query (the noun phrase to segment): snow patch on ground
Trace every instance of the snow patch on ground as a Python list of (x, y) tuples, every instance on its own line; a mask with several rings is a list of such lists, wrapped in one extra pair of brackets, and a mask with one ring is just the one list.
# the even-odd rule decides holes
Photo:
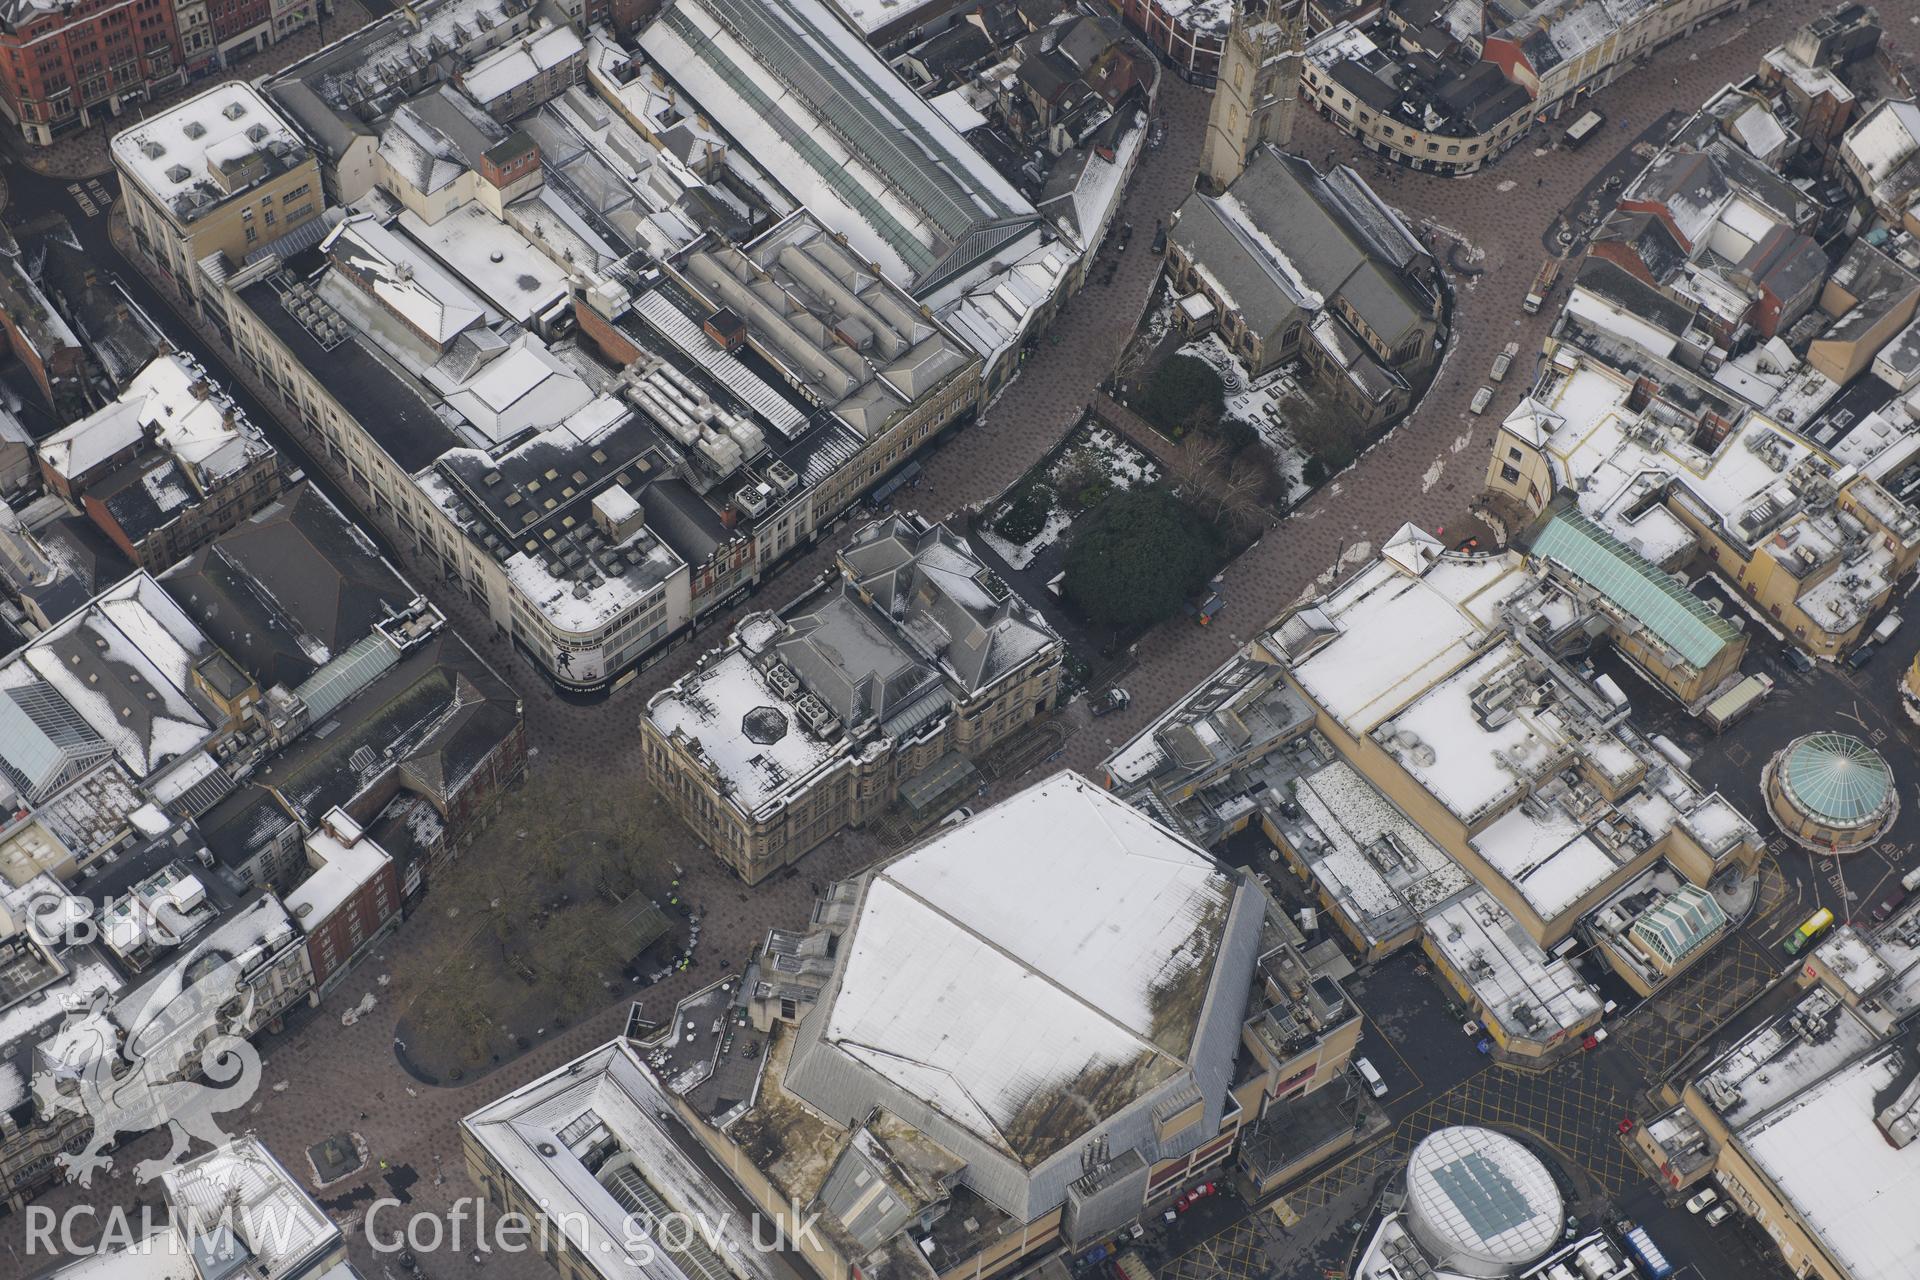
[[(1156, 462), (1107, 427), (1078, 428), (1067, 445), (1047, 468), (1044, 479), (1057, 493), (1062, 479), (1089, 468), (1100, 470), (1113, 490), (1121, 491), (1152, 483), (1161, 475)], [(1015, 570), (1024, 569), (1065, 533), (1075, 517), (1070, 508), (1056, 501), (1038, 534), (1026, 542), (1017, 544), (996, 532), (992, 526), (1007, 506), (1004, 501), (994, 508), (992, 518), (974, 531)]]
[(1217, 333), (1211, 333), (1180, 348), (1178, 353), (1203, 361), (1219, 373), (1227, 387), (1226, 416), (1254, 426), (1262, 444), (1289, 481), (1282, 505), (1291, 505), (1311, 491), (1302, 478), (1308, 454), (1297, 445), (1286, 425), (1290, 403), (1308, 404), (1305, 367), (1296, 362), (1275, 368), (1257, 378), (1251, 378), (1242, 362), (1228, 349)]
[(1445, 457), (1437, 457), (1422, 476), (1421, 489), (1423, 493), (1428, 492), (1438, 483), (1445, 469)]
[(1040, 532), (1027, 543), (1016, 544), (985, 526), (977, 534), (1015, 570), (1028, 568), (1039, 554), (1059, 538), (1071, 524), (1072, 516), (1056, 505), (1050, 512)]

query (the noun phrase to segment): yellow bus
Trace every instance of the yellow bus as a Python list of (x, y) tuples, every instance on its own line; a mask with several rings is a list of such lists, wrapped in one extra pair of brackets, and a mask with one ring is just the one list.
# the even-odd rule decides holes
[(1823, 907), (1813, 913), (1791, 934), (1784, 940), (1783, 948), (1788, 956), (1797, 956), (1815, 941), (1833, 924), (1834, 918), (1832, 911)]

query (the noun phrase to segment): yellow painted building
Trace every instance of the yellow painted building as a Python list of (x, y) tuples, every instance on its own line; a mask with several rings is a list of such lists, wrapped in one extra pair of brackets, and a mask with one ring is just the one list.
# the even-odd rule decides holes
[[(1658, 400), (1657, 390), (1551, 342), (1542, 386), (1498, 428), (1485, 482), (1489, 496), (1526, 517), (1541, 517), (1557, 493), (1576, 493), (1579, 513), (1650, 564), (1670, 570), (1702, 557), (1769, 625), (1815, 655), (1832, 658), (1852, 650), (1893, 589), (1920, 559), (1920, 517), (1870, 477), (1769, 418), (1751, 413), (1735, 423), (1706, 412), (1684, 433), (1668, 425), (1682, 411)], [(1718, 665), (1671, 663), (1643, 646), (1628, 650), (1684, 702), (1693, 703), (1737, 668), (1720, 655)]]
[(325, 204), (315, 155), (264, 97), (245, 81), (225, 81), (114, 136), (110, 149), (126, 200), (127, 220), (142, 251), (183, 296), (226, 328), (221, 282), (255, 253), (315, 223)]

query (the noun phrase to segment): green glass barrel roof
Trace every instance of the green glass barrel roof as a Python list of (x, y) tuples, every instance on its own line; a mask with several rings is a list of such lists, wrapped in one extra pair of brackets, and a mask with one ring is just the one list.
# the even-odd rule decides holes
[(1705, 602), (1683, 588), (1667, 573), (1578, 512), (1563, 506), (1536, 533), (1530, 550), (1535, 557), (1551, 559), (1596, 590), (1618, 610), (1641, 625), (1697, 669), (1704, 669), (1740, 635), (1727, 620), (1711, 611)]
[(1884, 759), (1859, 738), (1839, 733), (1820, 733), (1801, 738), (1789, 746), (1783, 766), (1783, 783), (1796, 804), (1811, 818), (1835, 827), (1859, 825), (1877, 816), (1887, 804), (1892, 786), (1891, 772)]

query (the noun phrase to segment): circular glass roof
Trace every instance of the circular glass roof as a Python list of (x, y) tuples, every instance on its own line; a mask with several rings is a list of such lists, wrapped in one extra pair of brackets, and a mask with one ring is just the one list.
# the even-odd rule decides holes
[(1835, 826), (1859, 825), (1879, 815), (1888, 801), (1892, 785), (1891, 771), (1883, 758), (1859, 738), (1844, 734), (1824, 733), (1804, 737), (1788, 747), (1782, 779), (1794, 802), (1813, 819)]
[(1450, 1255), (1463, 1255), (1518, 1266), (1541, 1256), (1556, 1239), (1562, 1225), (1563, 1199), (1550, 1171), (1524, 1146), (1500, 1133), (1472, 1126), (1449, 1126), (1434, 1131), (1416, 1147), (1409, 1160), (1408, 1190), (1411, 1206), (1422, 1223), (1441, 1240)]

